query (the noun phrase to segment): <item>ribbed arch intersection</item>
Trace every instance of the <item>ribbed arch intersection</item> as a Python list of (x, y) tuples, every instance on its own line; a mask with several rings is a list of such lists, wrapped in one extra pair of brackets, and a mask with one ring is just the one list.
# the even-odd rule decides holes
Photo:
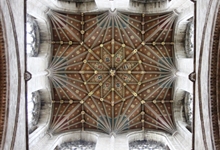
[(49, 79), (53, 88), (53, 105), (50, 126), (50, 132), (57, 133), (73, 130), (91, 130), (100, 131), (108, 134), (112, 133), (116, 134), (134, 130), (151, 129), (162, 130), (169, 133), (175, 132), (175, 127), (172, 116), (172, 87), (176, 77), (176, 68), (173, 59), (173, 27), (177, 15), (173, 12), (162, 14), (156, 14), (152, 15), (144, 14), (131, 14), (119, 12), (117, 10), (97, 13), (88, 13), (70, 14), (57, 12), (50, 10), (48, 13), (52, 27), (52, 52), (53, 56), (50, 64), (48, 68), (49, 75)]

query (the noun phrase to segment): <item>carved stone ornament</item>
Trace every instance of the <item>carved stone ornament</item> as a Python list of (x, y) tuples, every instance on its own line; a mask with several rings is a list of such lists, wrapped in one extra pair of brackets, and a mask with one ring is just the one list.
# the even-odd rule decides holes
[(193, 72), (189, 75), (189, 79), (193, 82), (197, 81), (196, 80), (196, 74), (197, 73)]
[(28, 81), (32, 78), (32, 74), (30, 72), (26, 71), (24, 75), (24, 80)]

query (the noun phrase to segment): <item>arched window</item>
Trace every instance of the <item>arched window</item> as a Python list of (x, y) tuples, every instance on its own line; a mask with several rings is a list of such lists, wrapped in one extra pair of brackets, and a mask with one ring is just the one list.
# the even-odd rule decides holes
[(187, 92), (186, 91), (184, 102), (184, 106), (185, 110), (184, 108), (185, 111), (186, 121), (189, 126), (193, 125), (192, 124), (193, 114), (193, 95)]
[(31, 99), (28, 102), (28, 126), (29, 134), (33, 132), (37, 127), (38, 121), (39, 121), (40, 113), (41, 105), (41, 101), (39, 91), (35, 91), (37, 92), (33, 92), (32, 95)]
[(62, 143), (59, 147), (58, 145), (55, 149), (56, 150), (95, 150), (95, 145), (97, 145), (93, 142), (90, 142), (82, 140), (79, 140), (75, 141)]
[(152, 140), (137, 140), (139, 141), (134, 141), (130, 143), (129, 144), (129, 150), (168, 150), (169, 148), (167, 146), (160, 142)]
[(40, 37), (39, 28), (37, 23), (35, 19), (29, 15), (27, 15), (26, 30), (26, 52), (27, 52), (29, 56), (34, 57), (36, 57), (38, 55), (39, 51)]
[(192, 58), (194, 55), (194, 27), (193, 18), (192, 21), (190, 21), (187, 25), (186, 31), (185, 46), (185, 51), (188, 58)]

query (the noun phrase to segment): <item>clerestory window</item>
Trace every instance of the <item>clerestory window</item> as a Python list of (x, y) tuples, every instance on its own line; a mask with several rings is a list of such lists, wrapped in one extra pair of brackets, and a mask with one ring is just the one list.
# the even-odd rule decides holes
[(169, 148), (164, 144), (160, 142), (152, 140), (137, 140), (139, 141), (134, 141), (130, 143), (129, 144), (129, 150), (169, 150)]
[(36, 21), (32, 16), (28, 15), (27, 14), (26, 30), (26, 52), (29, 56), (34, 57), (36, 57), (38, 55), (39, 51), (40, 36), (39, 29), (38, 25)]
[(95, 150), (95, 145), (97, 145), (93, 142), (86, 141), (82, 140), (78, 140), (76, 141), (66, 142), (61, 144), (61, 145), (56, 147), (55, 150)]
[(39, 91), (35, 91), (37, 92), (33, 92), (32, 95), (31, 99), (28, 102), (28, 126), (29, 134), (31, 134), (37, 127), (37, 125), (39, 121), (40, 114), (41, 104), (41, 100)]

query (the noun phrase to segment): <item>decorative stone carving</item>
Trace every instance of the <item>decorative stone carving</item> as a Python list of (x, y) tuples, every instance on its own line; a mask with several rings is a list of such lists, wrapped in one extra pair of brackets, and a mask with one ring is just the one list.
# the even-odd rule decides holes
[(26, 50), (28, 54), (32, 57), (36, 57), (37, 56), (39, 52), (40, 38), (40, 34), (38, 25), (34, 18), (29, 15), (27, 15), (26, 30)]
[(186, 120), (187, 124), (191, 126), (192, 125), (193, 113), (193, 95), (187, 92), (186, 92), (184, 101), (184, 105)]
[(192, 21), (188, 23), (187, 26), (186, 30), (185, 45), (185, 51), (188, 58), (192, 58), (194, 55), (194, 25), (193, 21)]
[(196, 80), (196, 74), (197, 73), (193, 72), (189, 75), (189, 79), (193, 82), (197, 81)]
[(40, 115), (41, 103), (40, 95), (39, 91), (35, 91), (37, 92), (33, 92), (32, 95), (31, 101), (28, 102), (28, 119), (29, 129), (29, 133), (33, 132), (33, 129), (36, 129), (36, 126), (38, 123)]
[(129, 144), (129, 150), (168, 150), (168, 147), (162, 143), (157, 141), (151, 140), (137, 140), (139, 141), (134, 141), (130, 143)]
[(59, 147), (58, 145), (55, 149), (56, 150), (95, 150), (95, 145), (97, 145), (93, 142), (86, 141), (82, 140), (79, 140), (75, 141), (62, 143)]
[(30, 72), (26, 71), (24, 75), (24, 79), (27, 81), (28, 81), (32, 78), (32, 74)]

